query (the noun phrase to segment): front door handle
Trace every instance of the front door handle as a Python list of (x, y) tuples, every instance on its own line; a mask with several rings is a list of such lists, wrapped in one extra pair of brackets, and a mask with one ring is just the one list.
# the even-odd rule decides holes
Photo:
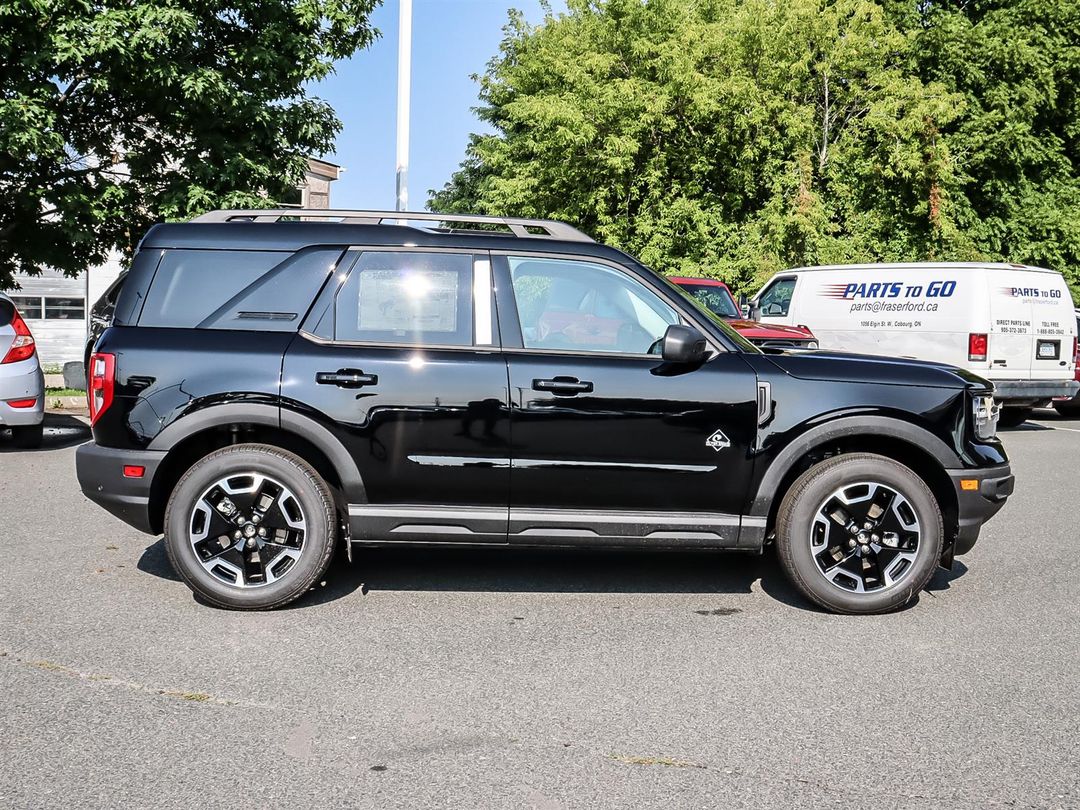
[(558, 395), (575, 395), (579, 393), (589, 393), (593, 391), (593, 383), (588, 381), (579, 381), (576, 377), (558, 376), (551, 379), (534, 379), (532, 386), (533, 390), (549, 392)]
[(334, 385), (344, 388), (358, 388), (377, 385), (379, 376), (372, 374), (365, 374), (362, 370), (345, 368), (334, 372), (317, 372), (315, 376), (317, 384)]

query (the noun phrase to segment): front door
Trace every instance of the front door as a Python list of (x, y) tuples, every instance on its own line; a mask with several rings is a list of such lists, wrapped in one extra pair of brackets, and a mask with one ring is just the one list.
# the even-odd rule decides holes
[(281, 396), (320, 420), (349, 451), (363, 480), (364, 501), (349, 504), (353, 537), (363, 541), (506, 542), (509, 471), (509, 422), (506, 361), (498, 351), (488, 257), (466, 253), (367, 249), (350, 252), (357, 257), (343, 282), (321, 296), (302, 330), (285, 355)]
[(673, 367), (658, 356), (659, 342), (668, 325), (686, 320), (670, 303), (624, 268), (584, 259), (500, 256), (495, 259), (499, 272), (500, 312), (518, 313), (503, 340), (509, 367), (512, 422), (510, 541), (518, 542), (679, 545), (734, 545), (752, 471), (751, 449), (756, 431), (756, 376), (739, 354), (721, 350), (697, 368)]

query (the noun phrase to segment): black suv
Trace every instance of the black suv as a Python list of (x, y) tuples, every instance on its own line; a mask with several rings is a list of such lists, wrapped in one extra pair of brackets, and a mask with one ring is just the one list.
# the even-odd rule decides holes
[(567, 546), (761, 550), (775, 542), (782, 566), (803, 595), (830, 610), (860, 614), (893, 610), (914, 598), (938, 566), (971, 549), (982, 526), (1011, 494), (1014, 479), (996, 430), (991, 384), (964, 371), (927, 363), (831, 353), (756, 349), (672, 284), (628, 256), (560, 222), (378, 211), (216, 211), (190, 223), (158, 225), (146, 235), (114, 300), (111, 324), (97, 340), (88, 368), (94, 441), (77, 450), (78, 476), (85, 495), (141, 531), (162, 533), (175, 571), (207, 602), (228, 608), (261, 609), (288, 604), (324, 576), (336, 543)]

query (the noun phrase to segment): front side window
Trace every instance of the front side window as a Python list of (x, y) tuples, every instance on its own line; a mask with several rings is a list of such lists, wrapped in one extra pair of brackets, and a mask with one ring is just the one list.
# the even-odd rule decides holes
[(467, 346), (473, 344), (473, 257), (469, 254), (371, 251), (361, 254), (336, 299), (334, 336), (336, 340), (386, 343)]
[(762, 316), (782, 317), (788, 315), (794, 290), (797, 279), (789, 277), (774, 282), (762, 295), (759, 301), (759, 308)]
[(604, 265), (578, 260), (508, 257), (524, 348), (633, 354), (657, 353), (662, 338), (668, 326), (679, 322), (679, 315), (655, 293), (626, 273)]

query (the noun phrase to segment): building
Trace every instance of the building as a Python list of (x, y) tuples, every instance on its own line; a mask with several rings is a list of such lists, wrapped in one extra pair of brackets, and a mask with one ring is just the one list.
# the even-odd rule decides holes
[[(124, 260), (116, 254), (106, 263), (74, 278), (65, 277), (58, 270), (46, 269), (38, 276), (15, 276), (19, 288), (8, 292), (34, 334), (42, 364), (59, 365), (69, 361), (83, 361), (88, 325), (88, 310), (124, 270)], [(343, 169), (338, 165), (311, 157), (304, 180), (288, 203), (299, 208), (326, 209), (330, 207), (330, 184), (339, 178)]]

